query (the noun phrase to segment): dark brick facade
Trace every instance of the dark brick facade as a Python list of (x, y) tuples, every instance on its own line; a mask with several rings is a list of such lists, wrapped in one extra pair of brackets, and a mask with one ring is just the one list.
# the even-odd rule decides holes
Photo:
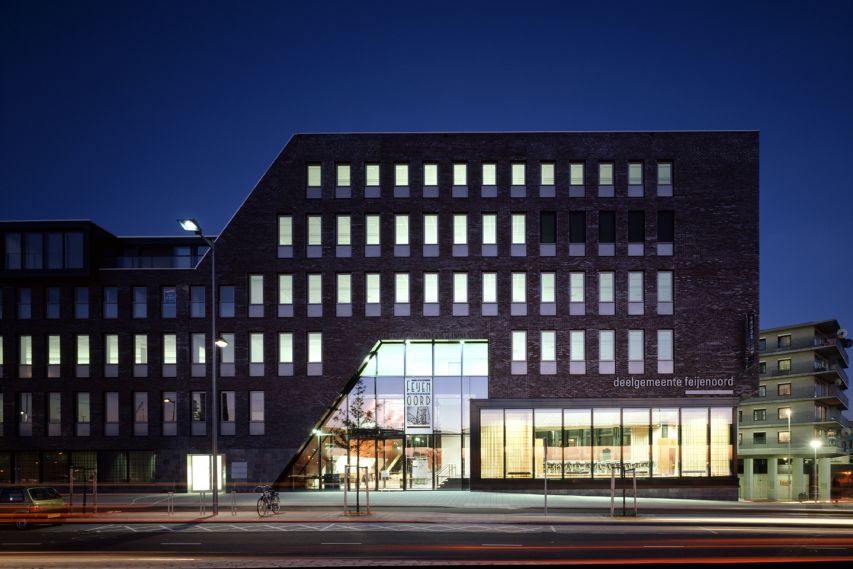
[[(230, 456), (257, 456), (260, 450), (278, 459), (249, 470), (259, 481), (276, 479), (353, 376), (368, 350), (380, 339), (487, 338), (490, 343), (490, 399), (685, 397), (685, 388), (633, 389), (614, 387), (614, 376), (597, 374), (597, 329), (617, 330), (616, 377), (628, 377), (624, 334), (629, 329), (646, 329), (646, 377), (655, 377), (656, 329), (675, 330), (675, 376), (733, 377), (735, 398), (751, 395), (757, 387), (757, 368), (746, 369), (746, 315), (758, 313), (758, 134), (754, 132), (646, 132), (634, 133), (356, 134), (294, 136), (216, 240), (218, 284), (236, 286), (236, 317), (218, 320), (218, 330), (236, 334), (236, 377), (219, 379), (219, 389), (237, 391), (237, 435), (220, 437), (220, 449)], [(209, 333), (209, 320), (189, 318), (189, 286), (209, 286), (209, 255), (194, 269), (90, 270), (86, 276), (24, 271), (2, 271), (3, 315), (0, 326), (5, 347), (4, 377), (0, 381), (6, 412), (0, 450), (147, 449), (179, 453), (208, 451), (209, 437), (189, 436), (189, 392), (209, 389), (209, 378), (190, 378), (190, 333)], [(656, 270), (674, 270), (674, 315), (658, 316), (653, 309)], [(92, 435), (87, 438), (73, 436), (73, 393), (86, 390), (92, 393)], [(597, 273), (603, 269), (616, 272), (615, 316), (597, 316)], [(586, 257), (568, 256), (568, 215), (574, 210), (587, 212)], [(557, 330), (557, 376), (538, 374), (539, 330)], [(178, 391), (178, 437), (159, 437), (161, 391)], [(627, 274), (629, 270), (645, 270), (645, 316), (627, 316)], [(132, 437), (131, 399), (133, 391), (149, 391), (150, 437)], [(568, 330), (586, 330), (587, 374), (568, 375)], [(33, 437), (16, 437), (15, 395), (22, 390), (34, 392)], [(616, 211), (616, 256), (598, 257), (598, 211)], [(76, 333), (92, 334), (92, 378), (74, 378), (73, 341)], [(509, 316), (510, 272), (528, 272), (528, 316)], [(44, 393), (63, 391), (63, 437), (46, 437)], [(627, 256), (627, 211), (645, 211), (645, 256)], [(480, 272), (497, 271), (499, 317), (480, 316)], [(107, 391), (121, 392), (121, 436), (103, 437), (103, 395)], [(674, 256), (656, 256), (658, 210), (675, 212)], [(423, 271), (440, 272), (440, 317), (422, 316)], [(510, 374), (510, 331), (528, 330), (528, 374)], [(381, 258), (364, 258), (364, 213), (382, 214)], [(586, 271), (586, 316), (569, 316), (568, 272)], [(556, 256), (539, 257), (539, 212), (557, 212)], [(43, 354), (47, 334), (61, 334), (64, 360), (60, 379), (47, 379)], [(452, 272), (468, 271), (470, 317), (452, 317)], [(382, 272), (382, 317), (364, 317), (366, 272)], [(411, 317), (393, 317), (394, 272), (410, 272)], [(556, 272), (557, 315), (539, 316), (539, 272)], [(248, 333), (265, 333), (266, 377), (248, 376)], [(178, 334), (177, 378), (159, 377), (162, 333)], [(295, 317), (277, 318), (277, 274), (293, 273)], [(510, 257), (510, 213), (527, 213), (527, 257)], [(133, 333), (149, 333), (149, 378), (132, 378)], [(265, 436), (249, 436), (248, 391), (265, 391)], [(422, 257), (423, 213), (439, 213), (440, 256)], [(480, 256), (481, 213), (497, 213), (498, 257)], [(335, 317), (335, 274), (352, 273), (352, 317)], [(335, 218), (337, 214), (352, 214), (352, 258), (335, 257)], [(323, 273), (323, 318), (306, 318), (307, 274)], [(323, 376), (306, 376), (307, 332), (323, 331)], [(306, 259), (306, 214), (323, 215), (323, 256)], [(17, 335), (33, 336), (35, 362), (32, 379), (17, 379)], [(277, 376), (278, 332), (294, 333), (294, 377)], [(393, 257), (394, 213), (410, 214), (410, 257)], [(119, 378), (103, 378), (103, 334), (119, 333)], [(248, 318), (248, 274), (264, 274), (264, 318)], [(277, 215), (293, 215), (293, 259), (277, 258)], [(452, 257), (453, 213), (468, 213), (468, 257)], [(627, 162), (644, 162), (645, 198), (627, 198)], [(598, 161), (614, 162), (615, 197), (596, 197)], [(49, 285), (62, 287), (62, 320), (43, 319), (44, 291)], [(480, 163), (496, 161), (498, 198), (480, 197)], [(656, 197), (656, 162), (673, 162), (673, 197)], [(352, 199), (335, 198), (335, 163), (352, 164)], [(364, 198), (364, 163), (381, 163), (381, 198)], [(165, 320), (159, 316), (160, 286), (178, 286), (177, 318)], [(451, 164), (468, 163), (468, 198), (451, 198)], [(527, 163), (526, 198), (510, 198), (510, 162)], [(585, 197), (568, 197), (569, 161), (585, 162)], [(100, 319), (102, 287), (119, 286), (119, 319)], [(555, 162), (556, 197), (539, 197), (539, 162)], [(409, 163), (410, 198), (393, 198), (393, 163)], [(90, 286), (90, 319), (72, 319), (73, 286)], [(424, 161), (439, 164), (439, 198), (422, 198)], [(24, 285), (33, 289), (33, 319), (15, 319), (15, 291)], [(132, 286), (148, 286), (148, 319), (130, 319)], [(322, 163), (322, 199), (306, 198), (307, 163)], [(163, 480), (185, 476), (180, 465), (161, 475)], [(92, 238), (93, 260), (100, 258), (100, 240)], [(19, 227), (0, 223), (0, 232)]]

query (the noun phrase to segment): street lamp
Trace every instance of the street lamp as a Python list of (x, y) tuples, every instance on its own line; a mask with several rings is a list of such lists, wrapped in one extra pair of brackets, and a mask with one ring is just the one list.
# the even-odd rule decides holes
[(317, 436), (318, 476), (318, 490), (322, 490), (322, 456), (321, 437), (328, 435), (330, 433), (325, 433), (318, 429), (313, 429), (313, 433)]
[(817, 504), (818, 500), (819, 487), (818, 476), (817, 451), (822, 445), (822, 441), (818, 439), (813, 439), (815, 440), (810, 441), (810, 445), (814, 450), (814, 466), (815, 490), (815, 501)]
[(223, 338), (217, 338), (216, 329), (216, 282), (215, 259), (215, 242), (213, 238), (204, 235), (201, 227), (195, 219), (189, 218), (177, 220), (182, 229), (194, 233), (206, 242), (210, 248), (211, 259), (211, 358), (212, 420), (211, 439), (212, 463), (212, 512), (214, 516), (218, 515), (219, 506), (218, 501), (219, 472), (218, 455), (218, 442), (217, 437), (218, 433), (217, 384), (217, 347), (223, 348), (229, 344)]
[(788, 480), (789, 496), (789, 500), (793, 501), (792, 473), (792, 469), (791, 444), (792, 433), (791, 428), (791, 409), (787, 408), (785, 413), (787, 418), (788, 424)]

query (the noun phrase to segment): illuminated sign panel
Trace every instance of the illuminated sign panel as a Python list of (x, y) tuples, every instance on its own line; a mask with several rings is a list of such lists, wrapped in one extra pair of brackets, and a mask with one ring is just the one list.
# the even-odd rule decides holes
[(432, 378), (405, 378), (405, 414), (406, 418), (405, 429), (408, 434), (431, 434), (433, 430), (433, 399)]

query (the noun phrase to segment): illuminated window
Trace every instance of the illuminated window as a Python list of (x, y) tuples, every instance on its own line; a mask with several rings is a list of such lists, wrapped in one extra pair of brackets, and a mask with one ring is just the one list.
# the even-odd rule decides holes
[(424, 303), (439, 303), (439, 284), (438, 273), (424, 273)]
[(708, 408), (683, 408), (681, 412), (682, 428), (681, 437), (682, 469), (682, 477), (699, 477), (708, 476)]
[(522, 245), (526, 243), (526, 214), (511, 214), (511, 243), (514, 245)]
[(491, 272), (486, 272), (482, 274), (482, 301), (485, 303), (497, 303), (497, 273)]
[(424, 163), (424, 186), (438, 186), (438, 165), (435, 163)]
[(318, 332), (308, 332), (308, 363), (322, 363), (322, 333)]
[(792, 383), (782, 383), (777, 385), (777, 392), (779, 396), (791, 396), (792, 392)]
[(249, 305), (263, 305), (264, 300), (263, 287), (263, 275), (249, 275)]
[(581, 162), (572, 162), (570, 165), (570, 185), (583, 188), (584, 184), (584, 164)]
[(366, 302), (369, 304), (380, 304), (380, 273), (368, 273), (366, 276)]
[(614, 272), (601, 272), (599, 275), (599, 302), (604, 303), (614, 303)]
[(249, 333), (249, 362), (252, 364), (262, 364), (264, 361), (264, 350), (263, 333)]
[(365, 164), (365, 185), (368, 187), (378, 187), (380, 184), (380, 164)]
[(781, 359), (777, 361), (777, 368), (779, 372), (787, 373), (791, 373), (791, 359)]
[(485, 186), (496, 186), (496, 163), (482, 163), (482, 184)]
[(545, 272), (540, 274), (540, 302), (544, 304), (551, 304), (556, 302), (556, 277), (555, 273), (549, 272)]
[(337, 304), (352, 304), (351, 284), (352, 278), (350, 274), (337, 274)]
[(526, 294), (527, 290), (526, 281), (526, 273), (520, 272), (512, 272), (511, 301), (513, 303), (527, 303)]
[(484, 245), (497, 245), (497, 218), (496, 214), (483, 214), (482, 219), (482, 233), (483, 231), (482, 241)]
[(395, 245), (409, 245), (409, 216), (406, 214), (395, 214)]
[(467, 273), (453, 273), (453, 303), (468, 303), (468, 277)]
[(527, 331), (512, 331), (512, 343), (511, 350), (513, 362), (527, 362)]
[(766, 409), (754, 409), (753, 412), (753, 421), (765, 421), (766, 419)]
[(19, 365), (26, 366), (31, 366), (33, 363), (33, 353), (32, 336), (28, 335), (22, 335), (19, 339)]
[(629, 185), (639, 186), (643, 185), (643, 162), (630, 162), (628, 166), (629, 181)]
[(438, 245), (438, 214), (424, 214), (424, 245)]
[(570, 333), (570, 361), (575, 362), (585, 362), (585, 331), (581, 330), (572, 330)]
[(551, 330), (541, 331), (541, 340), (540, 344), (541, 348), (541, 361), (546, 362), (552, 362), (556, 361), (556, 331)]
[[(615, 330), (599, 330), (599, 361), (612, 363), (615, 362)], [(613, 373), (611, 370), (609, 373)]]
[(657, 166), (657, 182), (659, 186), (668, 186), (672, 185), (672, 162), (659, 162)]
[(163, 334), (163, 364), (169, 365), (172, 364), (177, 364), (177, 357), (176, 334)]
[(78, 335), (76, 338), (76, 365), (90, 365), (90, 354), (89, 335)]
[(365, 216), (366, 245), (371, 246), (376, 246), (380, 245), (380, 216), (375, 214), (369, 214)]
[(504, 442), (504, 409), (484, 409), (480, 411), (481, 471), (481, 478), (487, 479), (504, 478), (504, 457), (506, 450)]
[(321, 187), (321, 164), (307, 164), (307, 183), (308, 187)]
[(308, 232), (307, 236), (308, 240), (308, 246), (322, 246), (322, 218), (318, 215), (309, 215), (307, 218)]
[(281, 332), (279, 335), (279, 363), (288, 364), (292, 364), (294, 360), (293, 357), (293, 333)]
[(782, 407), (778, 408), (778, 413), (777, 418), (780, 420), (787, 420), (791, 415), (792, 417), (791, 408), (789, 407)]
[(644, 362), (644, 330), (629, 330), (628, 335), (628, 356), (629, 362)]
[(341, 246), (351, 246), (351, 219), (349, 215), (338, 215), (336, 219), (336, 245)]
[(777, 434), (777, 442), (780, 444), (789, 444), (791, 441), (790, 431), (779, 431)]
[(463, 163), (453, 163), (453, 186), (467, 186), (467, 164)]
[[(48, 365), (61, 365), (61, 359), (60, 336), (52, 335), (48, 337)], [(2, 361), (0, 361), (0, 365), (2, 365)]]
[(599, 186), (612, 186), (614, 182), (613, 181), (613, 163), (607, 162), (603, 162), (599, 164)]
[(467, 214), (453, 214), (453, 245), (467, 245)]
[(280, 215), (278, 218), (278, 246), (293, 246), (293, 220), (291, 215)]
[(395, 179), (394, 185), (400, 187), (405, 187), (409, 185), (409, 168), (408, 164), (404, 163), (398, 163), (394, 165)]
[(293, 274), (280, 274), (278, 281), (279, 286), (278, 288), (279, 292), (278, 301), (279, 305), (293, 305)]
[(543, 186), (553, 186), (555, 182), (555, 164), (552, 162), (542, 162), (540, 165), (540, 184)]
[(674, 368), (673, 341), (673, 330), (658, 330), (657, 335), (658, 372), (659, 373), (673, 373)]
[(308, 274), (308, 305), (322, 305), (322, 274)]
[(336, 179), (337, 177), (336, 185), (339, 187), (349, 187), (351, 184), (351, 169), (349, 164), (336, 164)]
[(512, 163), (511, 168), (511, 184), (514, 186), (524, 186), (526, 183), (526, 165), (523, 163)]
[(111, 334), (105, 336), (105, 358), (104, 363), (107, 365), (117, 365), (119, 362), (118, 339), (118, 335)]
[(202, 333), (195, 333), (191, 335), (191, 364), (206, 364), (206, 335)]
[(410, 300), (409, 287), (409, 273), (395, 273), (395, 304), (408, 304)]
[(575, 303), (585, 303), (585, 280), (583, 272), (570, 272), (570, 302)]

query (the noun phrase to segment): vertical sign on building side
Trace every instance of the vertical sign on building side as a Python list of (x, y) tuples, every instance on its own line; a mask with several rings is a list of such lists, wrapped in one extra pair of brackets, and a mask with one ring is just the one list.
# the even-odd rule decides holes
[(432, 418), (433, 410), (432, 402), (433, 398), (432, 378), (405, 378), (405, 430), (407, 434), (431, 434), (433, 430), (433, 422)]
[(756, 364), (756, 329), (756, 319), (754, 311), (746, 314), (745, 325), (745, 368), (750, 369)]

